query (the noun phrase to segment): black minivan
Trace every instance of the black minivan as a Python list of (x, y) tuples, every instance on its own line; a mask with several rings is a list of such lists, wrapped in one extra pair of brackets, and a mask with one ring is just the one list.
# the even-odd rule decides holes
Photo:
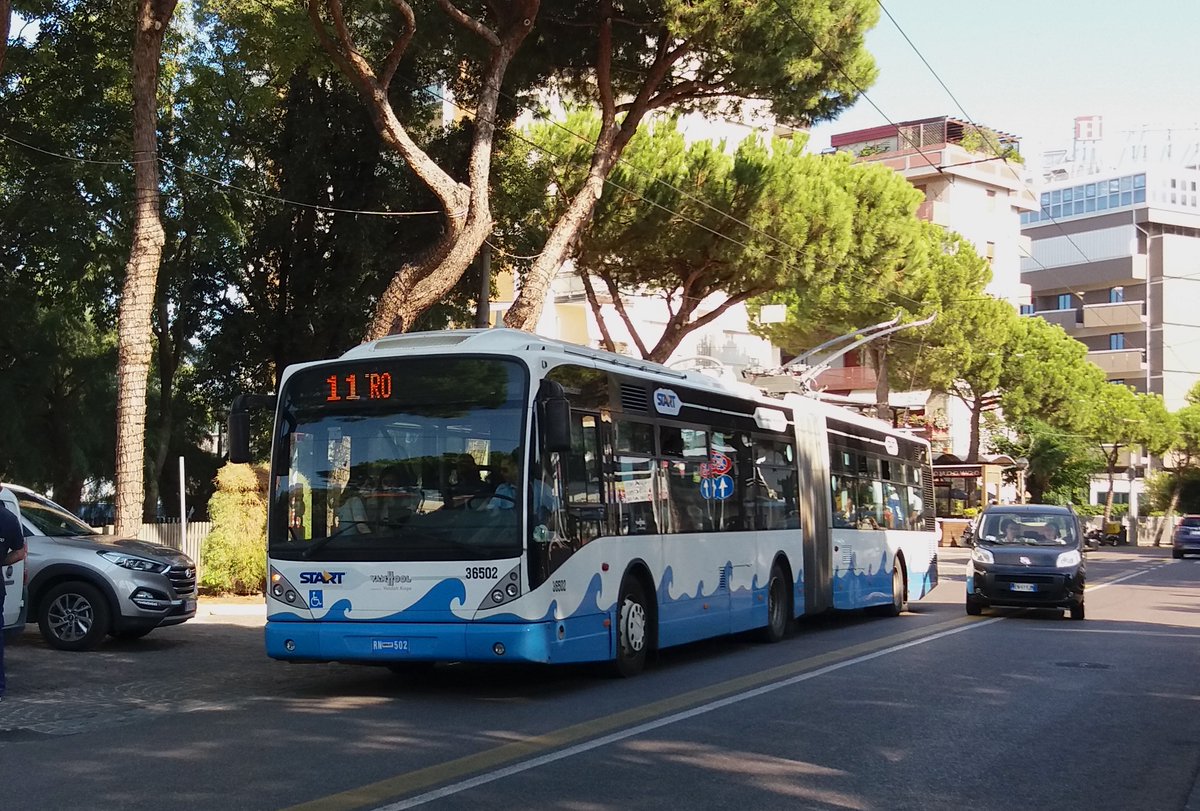
[(988, 505), (973, 526), (972, 551), (967, 567), (966, 586), (966, 613), (979, 615), (986, 606), (999, 606), (1068, 609), (1072, 619), (1081, 620), (1085, 618), (1084, 593), (1086, 574), (1081, 524), (1073, 510), (1065, 505)]

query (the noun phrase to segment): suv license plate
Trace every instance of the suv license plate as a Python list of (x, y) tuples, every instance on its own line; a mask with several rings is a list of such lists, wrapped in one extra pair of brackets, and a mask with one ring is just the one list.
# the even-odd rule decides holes
[(1022, 592), (1035, 592), (1037, 589), (1037, 585), (1033, 583), (1011, 583), (1010, 586), (1011, 590)]

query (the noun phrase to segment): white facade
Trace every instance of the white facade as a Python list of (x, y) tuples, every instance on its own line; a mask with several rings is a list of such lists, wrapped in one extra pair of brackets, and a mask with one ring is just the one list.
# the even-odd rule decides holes
[[(1028, 241), (1021, 233), (1022, 213), (1037, 209), (1036, 199), (1021, 177), (1022, 168), (1001, 159), (987, 146), (969, 150), (962, 145), (963, 139), (973, 134), (974, 125), (953, 118), (943, 117), (835, 135), (831, 140), (835, 149), (853, 152), (863, 161), (879, 162), (900, 173), (926, 196), (916, 214), (965, 237), (991, 265), (992, 279), (985, 292), (1009, 302), (1016, 308), (1030, 303), (1030, 287), (1021, 280), (1021, 260), (1028, 250)], [(1017, 138), (1001, 135), (1002, 146), (1016, 146)]]

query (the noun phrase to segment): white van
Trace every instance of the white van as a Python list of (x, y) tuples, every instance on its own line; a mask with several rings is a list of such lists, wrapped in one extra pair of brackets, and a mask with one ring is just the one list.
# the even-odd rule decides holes
[[(3, 628), (5, 633), (11, 632), (18, 633), (23, 630), (26, 620), (25, 560), (12, 565), (0, 567), (0, 574), (3, 578), (5, 596), (3, 608)], [(0, 498), (5, 508), (20, 520), (21, 514), (16, 495), (9, 488), (0, 488)]]

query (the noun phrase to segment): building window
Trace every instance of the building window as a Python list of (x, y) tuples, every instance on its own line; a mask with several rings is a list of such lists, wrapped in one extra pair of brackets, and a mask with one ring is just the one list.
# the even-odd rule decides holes
[(1059, 294), (1057, 300), (1057, 310), (1066, 310), (1073, 309), (1072, 295), (1068, 293)]
[(1111, 288), (1109, 295), (1109, 303), (1119, 303), (1124, 302), (1124, 288), (1120, 286)]
[(990, 241), (986, 242), (986, 258), (989, 264), (993, 263), (995, 258), (995, 243)]
[(1125, 349), (1125, 335), (1122, 333), (1117, 333), (1115, 334), (1110, 334), (1109, 339), (1109, 350), (1120, 350)]
[(1033, 315), (1035, 311), (1033, 304), (1021, 304), (1019, 308), (1020, 315)]

